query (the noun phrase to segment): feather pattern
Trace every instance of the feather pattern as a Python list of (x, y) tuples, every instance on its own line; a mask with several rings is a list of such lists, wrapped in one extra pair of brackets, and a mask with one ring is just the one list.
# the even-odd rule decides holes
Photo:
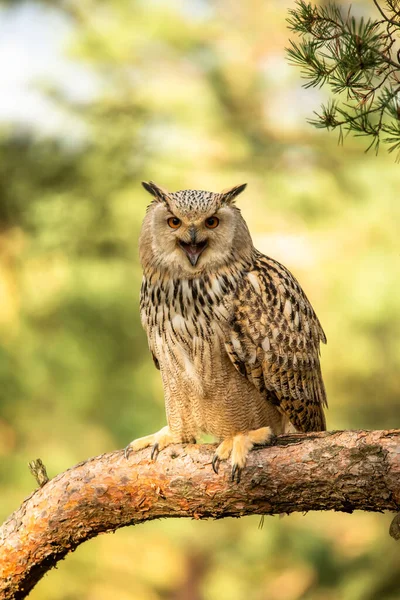
[(233, 304), (230, 334), (226, 343), (226, 349), (236, 369), (247, 377), (268, 400), (277, 406), (280, 411), (286, 415), (297, 430), (305, 432), (325, 430), (325, 421), (323, 407), (327, 405), (325, 389), (322, 378), (319, 356), (320, 342), (326, 343), (326, 338), (315, 312), (298, 282), (284, 266), (256, 251), (252, 268), (241, 280)]

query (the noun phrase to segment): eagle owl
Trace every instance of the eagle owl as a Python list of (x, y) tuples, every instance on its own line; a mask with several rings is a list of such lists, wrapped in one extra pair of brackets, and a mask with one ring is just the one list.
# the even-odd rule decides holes
[(220, 193), (195, 190), (184, 190), (171, 193), (151, 182), (142, 184), (153, 197), (145, 216), (140, 237), (140, 256), (143, 272), (140, 307), (141, 317), (155, 365), (161, 371), (168, 425), (156, 433), (133, 441), (127, 448), (127, 453), (150, 446), (152, 458), (170, 443), (195, 442), (200, 433), (213, 434), (220, 443), (213, 457), (212, 466), (217, 473), (220, 461), (230, 458), (232, 479), (239, 481), (248, 453), (255, 444), (269, 444), (275, 435), (290, 431), (307, 432), (325, 430), (324, 408), (326, 399), (319, 358), (320, 342), (327, 342), (316, 314), (298, 282), (284, 266), (255, 249), (247, 225), (235, 203), (236, 197), (245, 189), (246, 183)]

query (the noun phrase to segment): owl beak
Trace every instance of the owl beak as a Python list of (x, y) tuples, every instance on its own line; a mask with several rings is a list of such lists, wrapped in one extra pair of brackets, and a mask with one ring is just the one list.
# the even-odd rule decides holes
[(207, 246), (207, 240), (195, 243), (186, 243), (182, 241), (179, 241), (179, 245), (183, 250), (188, 258), (193, 267), (196, 265), (201, 254)]

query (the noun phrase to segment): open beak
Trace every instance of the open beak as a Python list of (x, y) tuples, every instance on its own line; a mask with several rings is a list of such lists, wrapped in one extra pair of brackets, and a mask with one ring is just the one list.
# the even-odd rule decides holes
[(192, 266), (196, 265), (201, 254), (207, 246), (207, 240), (195, 243), (186, 243), (182, 241), (179, 241), (179, 244), (187, 256)]

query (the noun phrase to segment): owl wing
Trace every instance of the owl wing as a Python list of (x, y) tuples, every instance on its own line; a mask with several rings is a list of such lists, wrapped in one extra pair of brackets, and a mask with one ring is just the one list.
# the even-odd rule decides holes
[(315, 312), (298, 282), (285, 267), (272, 259), (258, 253), (253, 270), (244, 277), (234, 301), (233, 315), (225, 347), (231, 360), (238, 371), (247, 377), (267, 399), (275, 405), (282, 414), (286, 415), (297, 430), (301, 432), (326, 430), (323, 407), (327, 405), (326, 394), (322, 378), (319, 358), (320, 342), (326, 343), (326, 338)]

